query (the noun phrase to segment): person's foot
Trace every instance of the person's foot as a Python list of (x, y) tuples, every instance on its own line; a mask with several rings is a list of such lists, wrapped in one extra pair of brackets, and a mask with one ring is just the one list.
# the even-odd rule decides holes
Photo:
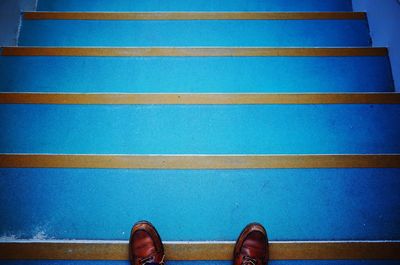
[(146, 221), (140, 221), (134, 225), (131, 231), (130, 239), (129, 244), (129, 257), (131, 265), (153, 265), (164, 264), (164, 248), (160, 237), (157, 231), (151, 223)]
[(268, 261), (269, 256), (268, 249), (268, 239), (267, 234), (265, 228), (261, 224), (255, 223), (251, 223), (244, 228), (239, 237), (236, 243), (234, 251), (234, 265), (266, 265)]

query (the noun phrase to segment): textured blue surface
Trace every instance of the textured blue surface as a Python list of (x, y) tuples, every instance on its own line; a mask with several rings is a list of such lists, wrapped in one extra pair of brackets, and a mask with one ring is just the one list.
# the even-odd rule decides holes
[[(378, 261), (350, 261), (346, 260), (328, 261), (320, 261), (316, 260), (308, 261), (297, 261), (292, 260), (288, 261), (271, 261), (267, 264), (272, 265), (399, 265), (400, 261)], [(54, 261), (48, 261), (42, 260), (40, 261), (0, 261), (0, 264), (7, 265), (127, 265), (130, 263), (127, 261), (62, 261), (58, 260)], [(233, 264), (229, 261), (167, 261), (167, 265), (230, 265)]]
[(138, 0), (134, 1), (130, 0), (94, 0), (90, 1), (72, 0), (38, 0), (38, 10), (48, 10), (53, 11), (57, 10), (68, 11), (351, 11), (352, 7), (351, 0), (304, 0), (300, 1), (296, 0), (240, 0), (236, 1), (228, 0), (215, 0), (211, 1), (197, 0)]
[(387, 57), (188, 57), (57, 57), (1, 56), (0, 61), (0, 91), (40, 91), (99, 92), (239, 92), (308, 92), (390, 91), (394, 90), (389, 61)]
[(240, 46), (287, 46), (310, 46), (331, 46), (370, 46), (370, 40), (367, 22), (363, 20), (261, 20), (240, 21), (236, 20), (210, 21), (120, 21), (53, 20), (24, 20), (18, 45), (35, 46)]
[(0, 153), (94, 153), (117, 154), (261, 154), (334, 153), (400, 153), (400, 105), (339, 105), (191, 105), (187, 106), (177, 105), (14, 105), (0, 105), (0, 119), (3, 125), (0, 140)]
[(120, 170), (78, 169), (0, 169), (0, 235), (21, 238), (31, 238), (37, 235), (50, 238), (91, 239), (128, 239), (132, 223), (145, 218), (155, 224), (164, 240), (235, 240), (243, 227), (248, 223), (254, 221), (262, 222), (266, 226), (271, 240), (339, 240), (368, 239), (400, 239), (400, 204), (400, 169), (283, 169), (261, 170)]

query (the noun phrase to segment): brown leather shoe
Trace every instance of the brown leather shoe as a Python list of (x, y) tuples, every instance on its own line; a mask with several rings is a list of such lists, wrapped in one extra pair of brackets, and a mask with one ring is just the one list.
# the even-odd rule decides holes
[(251, 223), (244, 228), (239, 237), (236, 243), (234, 251), (234, 265), (266, 265), (268, 261), (269, 256), (268, 249), (268, 239), (267, 234), (265, 228), (261, 224), (255, 223)]
[(131, 265), (155, 265), (159, 264), (163, 265), (165, 256), (162, 241), (157, 231), (151, 223), (146, 221), (140, 221), (134, 225), (131, 231), (130, 239), (129, 244), (129, 257)]

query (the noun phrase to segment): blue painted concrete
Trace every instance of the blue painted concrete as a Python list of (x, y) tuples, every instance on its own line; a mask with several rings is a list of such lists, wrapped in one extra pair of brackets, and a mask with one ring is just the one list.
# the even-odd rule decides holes
[(72, 0), (39, 0), (38, 10), (43, 10), (54, 11), (58, 10), (65, 11), (352, 11), (351, 0), (326, 0), (322, 1), (316, 0), (272, 0), (268, 1), (262, 0), (240, 0), (236, 1), (226, 0), (215, 0), (211, 1), (197, 0), (141, 0), (137, 1), (127, 0), (94, 0), (90, 1)]
[[(267, 264), (272, 265), (399, 265), (400, 261), (376, 260), (378, 261), (355, 261), (343, 260), (331, 261), (315, 260), (309, 261), (289, 260), (287, 261), (271, 261)], [(47, 261), (43, 260), (39, 261), (23, 261), (19, 260), (17, 261), (0, 261), (0, 264), (7, 265), (126, 265), (130, 264), (129, 261), (61, 261), (63, 260)], [(166, 261), (167, 265), (231, 265), (231, 261)]]
[[(140, 219), (148, 219), (156, 225), (165, 240), (234, 240), (245, 224), (254, 220), (264, 223), (272, 240), (331, 240), (400, 239), (400, 204), (400, 169), (282, 169), (260, 170), (122, 170), (90, 169), (2, 169), (0, 175), (0, 237), (75, 239), (128, 239), (131, 224)], [(399, 105), (291, 105), (229, 106), (166, 106), (0, 105), (0, 114), (3, 126), (0, 136), (0, 152), (21, 153), (177, 153), (217, 153), (221, 154), (242, 153), (400, 153)], [(394, 90), (389, 62), (387, 57), (291, 57), (221, 58), (57, 57), (0, 57), (0, 91), (85, 92), (359, 92)], [(73, 21), (30, 21), (25, 23), (21, 44), (66, 45), (192, 45), (224, 45), (263, 46), (284, 45), (315, 46), (368, 45), (367, 27), (364, 21), (314, 21), (312, 36), (295, 37), (295, 32), (310, 31), (306, 21), (257, 21), (245, 22), (229, 21), (141, 22), (113, 22), (85, 21), (86, 27)], [(351, 11), (351, 0), (276, 0), (272, 1), (252, 0), (241, 1), (159, 0), (134, 1), (128, 0), (39, 0), (39, 10), (86, 11)], [(396, 261), (275, 261), (270, 264), (322, 265), (345, 264), (400, 264)], [(104, 261), (14, 261), (1, 261), (0, 264), (104, 264)], [(174, 265), (217, 265), (223, 262), (170, 262)], [(201, 30), (202, 40), (184, 29)], [(283, 22), (287, 28), (284, 38), (277, 29)], [(237, 29), (223, 37), (217, 33), (229, 29)], [(268, 27), (270, 31), (267, 37), (261, 38), (260, 33)], [(157, 27), (159, 34), (150, 36), (151, 27)], [(174, 28), (173, 35), (181, 35), (181, 40), (172, 38), (170, 28)], [(108, 264), (128, 262), (107, 261)], [(69, 34), (64, 33), (70, 23)]]
[(367, 11), (368, 15), (368, 19), (370, 24), (372, 37), (374, 46), (381, 46), (388, 47), (397, 91), (400, 91), (400, 33), (399, 29), (400, 21), (400, 2), (397, 0), (353, 0), (354, 9), (358, 11)]
[(17, 43), (21, 18), (21, 12), (26, 11), (31, 11), (35, 10), (36, 6), (36, 0), (1, 0), (0, 3), (0, 46), (15, 46)]
[(0, 119), (4, 127), (0, 134), (0, 153), (86, 153), (115, 154), (293, 154), (302, 153), (306, 154), (367, 153), (400, 153), (400, 105), (349, 105), (227, 105), (223, 106), (133, 105), (0, 105)]
[(292, 46), (296, 47), (303, 46), (315, 47), (324, 46), (370, 46), (369, 28), (365, 20), (253, 20), (245, 21), (231, 20), (215, 21), (211, 20), (205, 21), (114, 21), (59, 20), (24, 20), (19, 42), (19, 46), (161, 46), (264, 46), (268, 47), (279, 46), (287, 47)]
[(0, 235), (21, 238), (31, 238), (35, 237), (65, 239), (128, 239), (131, 226), (136, 220), (147, 219), (155, 224), (164, 240), (235, 240), (243, 227), (248, 223), (254, 221), (262, 222), (266, 226), (271, 240), (337, 240), (400, 239), (400, 204), (400, 169), (281, 169), (259, 170), (127, 170), (71, 169), (4, 169), (0, 170)]
[(343, 92), (394, 91), (391, 73), (390, 64), (387, 57), (188, 57), (58, 57), (0, 56), (0, 91), (24, 91), (91, 92), (237, 92)]

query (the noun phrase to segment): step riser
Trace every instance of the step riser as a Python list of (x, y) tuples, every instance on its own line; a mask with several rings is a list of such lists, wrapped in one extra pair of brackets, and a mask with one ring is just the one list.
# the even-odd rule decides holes
[(52, 20), (24, 20), (19, 42), (19, 46), (145, 46), (236, 46), (297, 47), (306, 46), (310, 47), (361, 46), (370, 46), (370, 38), (366, 21), (360, 20), (293, 20), (283, 21), (279, 20), (251, 21), (230, 20), (210, 21), (112, 21)]
[(0, 58), (0, 91), (41, 92), (158, 92), (236, 92), (349, 92), (378, 92), (393, 91), (393, 84), (388, 57), (373, 56), (351, 57), (211, 57), (67, 57), (28, 56), (24, 57), (4, 56)]
[(227, 0), (211, 1), (188, 0), (190, 1), (172, 0), (167, 1), (163, 0), (151, 0), (141, 1), (119, 0), (110, 1), (106, 0), (98, 0), (87, 2), (83, 2), (79, 0), (38, 0), (38, 10), (43, 11), (133, 11), (352, 11), (351, 0), (326, 0), (322, 1), (316, 0), (305, 0), (301, 1), (295, 0), (279, 0), (267, 1), (249, 0), (231, 1)]
[(185, 106), (173, 105), (42, 105), (6, 105), (0, 105), (0, 115), (6, 129), (1, 134), (0, 153), (77, 153), (90, 154), (94, 153), (113, 154), (299, 154), (331, 154), (400, 153), (400, 145), (397, 140), (400, 134), (399, 117), (400, 105), (371, 105), (367, 104), (351, 105), (243, 105), (239, 106), (229, 105), (214, 106), (210, 105), (189, 105)]
[(29, 238), (40, 235), (62, 239), (127, 239), (132, 224), (135, 220), (148, 219), (156, 225), (165, 240), (234, 240), (244, 225), (253, 221), (263, 222), (268, 229), (271, 240), (296, 240), (397, 239), (400, 235), (396, 228), (400, 220), (400, 215), (397, 210), (400, 184), (399, 169), (324, 169), (290, 170), (106, 170), (92, 169), (88, 170), (66, 169), (0, 169), (0, 187), (8, 187), (0, 194), (1, 202), (0, 210), (8, 216), (0, 223), (1, 235)]

